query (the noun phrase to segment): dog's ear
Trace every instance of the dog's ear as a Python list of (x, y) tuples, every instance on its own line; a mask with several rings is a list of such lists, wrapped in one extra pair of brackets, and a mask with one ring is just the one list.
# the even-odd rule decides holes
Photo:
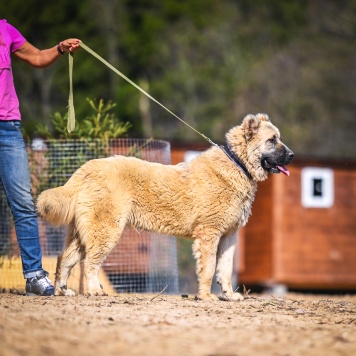
[(267, 114), (263, 113), (259, 113), (255, 116), (257, 117), (262, 121), (266, 121), (270, 122), (269, 116)]
[(242, 126), (246, 139), (246, 140), (250, 140), (258, 131), (260, 125), (261, 119), (259, 116), (259, 114), (255, 116), (256, 115), (248, 114), (243, 120)]

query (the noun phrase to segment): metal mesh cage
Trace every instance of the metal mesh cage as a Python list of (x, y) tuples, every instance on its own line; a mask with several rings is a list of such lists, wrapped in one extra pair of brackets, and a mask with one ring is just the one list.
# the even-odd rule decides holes
[[(119, 242), (107, 258), (103, 264), (100, 279), (105, 278), (115, 292), (155, 292), (160, 291), (167, 286), (166, 291), (170, 293), (178, 293), (178, 272), (176, 239), (171, 236), (167, 236), (126, 228)], [(115, 155), (134, 156), (148, 161), (169, 164), (171, 159), (169, 143), (164, 141), (141, 139), (116, 139), (108, 142), (100, 140), (60, 140), (34, 141), (28, 151), (32, 177), (33, 191), (35, 196), (43, 190), (65, 184), (78, 167), (90, 159), (99, 158)], [(19, 253), (11, 215), (3, 192), (1, 190), (0, 195), (0, 256), (17, 257)], [(40, 234), (40, 239), (44, 257), (44, 268), (51, 269), (51, 267), (45, 266), (46, 262), (54, 260), (64, 247), (65, 228), (55, 228), (39, 217), (38, 219)], [(79, 284), (79, 292), (83, 292), (82, 280)], [(0, 287), (4, 287), (2, 281), (0, 277)], [(4, 270), (0, 274), (9, 273)], [(4, 262), (0, 267), (4, 269)]]

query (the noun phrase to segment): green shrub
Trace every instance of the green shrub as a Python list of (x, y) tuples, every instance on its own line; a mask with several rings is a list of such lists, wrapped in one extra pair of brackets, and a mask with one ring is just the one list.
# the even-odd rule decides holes
[(36, 182), (34, 192), (36, 195), (45, 189), (52, 188), (64, 184), (74, 172), (78, 168), (91, 159), (105, 157), (110, 154), (110, 140), (125, 136), (131, 125), (129, 122), (123, 123), (117, 118), (115, 113), (109, 112), (117, 105), (109, 100), (106, 104), (103, 99), (98, 100), (86, 99), (94, 113), (82, 120), (77, 120), (75, 131), (69, 133), (67, 129), (68, 113), (63, 115), (58, 112), (55, 113), (52, 120), (53, 128), (53, 134), (47, 125), (38, 124), (36, 128), (36, 133), (46, 140), (47, 149), (44, 153), (47, 163), (43, 168), (36, 158), (31, 150), (29, 157), (32, 162), (31, 166), (33, 181)]
[(110, 101), (105, 104), (103, 99), (98, 100), (86, 98), (87, 101), (94, 112), (93, 114), (83, 119), (84, 120), (77, 119), (75, 130), (70, 133), (67, 130), (68, 113), (63, 115), (57, 111), (54, 115), (52, 121), (54, 132), (52, 133), (47, 125), (42, 124), (38, 124), (36, 128), (36, 133), (46, 139), (78, 139), (82, 140), (95, 139), (100, 139), (106, 142), (111, 139), (117, 138), (125, 136), (131, 125), (129, 122), (122, 123), (117, 117), (115, 113), (110, 112), (117, 104)]

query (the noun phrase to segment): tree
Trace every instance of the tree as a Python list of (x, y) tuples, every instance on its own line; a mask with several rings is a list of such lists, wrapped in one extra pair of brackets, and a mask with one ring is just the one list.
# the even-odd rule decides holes
[[(78, 37), (135, 82), (146, 87), (150, 94), (175, 113), (215, 141), (222, 142), (227, 129), (239, 122), (247, 113), (267, 112), (282, 131), (289, 145), (299, 154), (313, 154), (321, 156), (355, 157), (354, 95), (356, 82), (354, 66), (355, 58), (354, 41), (356, 29), (356, 0), (333, 2), (298, 0), (215, 1), (211, 0), (106, 0), (99, 2), (93, 0), (50, 2), (38, 12), (39, 1), (31, 0), (24, 3), (14, 0), (0, 5), (0, 11), (37, 47), (47, 47), (56, 44), (60, 39), (72, 36)], [(202, 139), (154, 103), (143, 98), (139, 92), (81, 49), (75, 55), (74, 82), (74, 97), (77, 115), (85, 117), (88, 113), (85, 104), (85, 97), (100, 98), (117, 102), (116, 113), (122, 120), (133, 122), (132, 136), (152, 136), (169, 140), (197, 141)], [(33, 120), (50, 122), (49, 112), (64, 111), (67, 105), (68, 87), (68, 62), (63, 58), (53, 66), (42, 71), (29, 69), (23, 64), (14, 61), (14, 72), (22, 110), (30, 132)]]

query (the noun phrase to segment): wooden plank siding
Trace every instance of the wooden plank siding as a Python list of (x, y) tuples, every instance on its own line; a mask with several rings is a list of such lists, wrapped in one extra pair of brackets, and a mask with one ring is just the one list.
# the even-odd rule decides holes
[[(260, 183), (250, 220), (246, 228), (243, 256), (245, 262), (244, 271), (238, 275), (240, 283), (269, 285), (274, 283), (283, 284), (293, 288), (328, 289), (356, 289), (356, 169), (344, 169), (339, 166), (333, 167), (329, 165), (327, 167), (334, 168), (334, 178), (335, 198), (333, 206), (329, 208), (304, 208), (301, 203), (301, 171), (304, 165), (290, 167), (291, 176), (287, 178), (283, 175), (272, 175), (267, 182)], [(271, 274), (266, 273), (266, 261), (272, 261)], [(252, 258), (247, 255), (251, 253), (256, 255)]]
[(331, 288), (356, 288), (356, 170), (350, 170), (334, 169), (334, 180), (335, 198), (333, 206), (329, 208), (304, 208), (301, 204), (301, 168), (293, 168), (287, 182), (282, 175), (273, 178), (279, 192), (275, 198), (276, 208), (276, 223), (274, 249), (274, 279), (279, 283), (283, 283), (294, 287)]

